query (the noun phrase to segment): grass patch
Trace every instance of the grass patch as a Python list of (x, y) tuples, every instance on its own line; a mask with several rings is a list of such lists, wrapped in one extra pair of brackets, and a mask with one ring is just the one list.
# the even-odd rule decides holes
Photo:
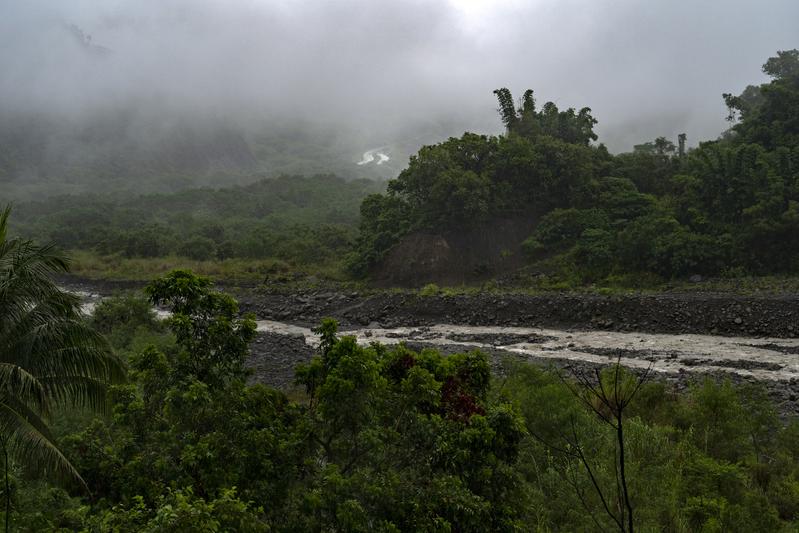
[(342, 281), (346, 278), (340, 265), (319, 265), (311, 269), (299, 269), (279, 259), (250, 259), (236, 258), (221, 260), (195, 260), (175, 255), (153, 258), (129, 258), (118, 255), (103, 255), (88, 251), (79, 250), (70, 252), (72, 274), (91, 279), (126, 280), (146, 281), (163, 275), (174, 269), (189, 269), (198, 274), (214, 279), (230, 281), (263, 282), (268, 281), (282, 283), (313, 277), (325, 280)]
[(79, 250), (71, 252), (72, 264), (71, 272), (77, 276), (94, 279), (148, 281), (178, 268), (189, 269), (198, 274), (219, 280), (260, 284), (292, 291), (325, 288), (335, 290), (355, 290), (371, 294), (396, 292), (414, 294), (424, 297), (485, 294), (539, 294), (568, 293), (610, 295), (707, 292), (749, 295), (799, 294), (799, 277), (777, 276), (714, 278), (693, 282), (686, 280), (667, 280), (651, 275), (617, 275), (592, 283), (577, 284), (573, 280), (555, 275), (522, 275), (510, 281), (492, 280), (471, 285), (441, 286), (430, 284), (419, 289), (390, 288), (382, 289), (369, 288), (368, 282), (350, 280), (341, 263), (298, 267), (279, 259), (256, 259), (194, 260), (176, 255), (154, 258), (127, 258), (120, 255), (102, 255), (95, 252)]

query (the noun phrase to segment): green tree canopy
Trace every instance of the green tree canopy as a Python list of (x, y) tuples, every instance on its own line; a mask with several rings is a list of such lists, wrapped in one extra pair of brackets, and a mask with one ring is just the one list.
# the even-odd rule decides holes
[(750, 86), (740, 95), (736, 96), (728, 93), (723, 95), (732, 117), (737, 113), (741, 120), (732, 128), (737, 135), (736, 142), (743, 143), (756, 143), (768, 149), (772, 149), (782, 146), (797, 146), (799, 142), (799, 50), (794, 49), (786, 51), (779, 51), (776, 56), (769, 58), (763, 66), (763, 72), (772, 77), (771, 81), (758, 87)]
[(591, 114), (591, 108), (585, 107), (576, 112), (573, 107), (561, 112), (553, 102), (548, 102), (543, 105), (541, 111), (536, 111), (536, 104), (533, 91), (529, 89), (524, 93), (520, 106), (516, 108), (510, 91), (505, 87), (494, 91), (499, 103), (499, 112), (508, 133), (516, 134), (533, 139), (542, 134), (554, 137), (568, 143), (587, 145), (598, 138), (592, 129), (598, 122)]

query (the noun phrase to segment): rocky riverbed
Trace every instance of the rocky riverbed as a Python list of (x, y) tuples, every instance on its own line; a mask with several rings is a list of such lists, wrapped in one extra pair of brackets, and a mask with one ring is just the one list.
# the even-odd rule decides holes
[(251, 290), (237, 294), (243, 311), (254, 312), (259, 318), (286, 321), (302, 324), (316, 324), (322, 317), (331, 316), (348, 326), (367, 326), (373, 324), (383, 327), (420, 326), (444, 323), (457, 325), (531, 327), (681, 334), (687, 333), (754, 337), (761, 336), (792, 338), (799, 336), (799, 295), (759, 296), (743, 296), (709, 293), (669, 294), (642, 294), (607, 296), (576, 294), (529, 295), (525, 294), (492, 294), (420, 296), (416, 294), (388, 292), (368, 295), (352, 292), (347, 293), (319, 291), (301, 293), (259, 292)]
[[(736, 382), (763, 382), (783, 415), (799, 413), (799, 295), (745, 296), (722, 294), (664, 294), (611, 296), (564, 294), (539, 295), (511, 294), (442, 295), (424, 296), (405, 292), (368, 294), (353, 292), (311, 291), (296, 293), (259, 291), (246, 289), (233, 291), (244, 312), (253, 312), (259, 320), (259, 333), (251, 348), (250, 364), (254, 380), (283, 388), (292, 385), (295, 365), (309, 360), (315, 352), (316, 337), (309, 329), (326, 316), (338, 319), (343, 334), (355, 335), (360, 342), (405, 343), (415, 349), (434, 347), (448, 354), (477, 348), (489, 354), (496, 373), (503, 373), (507, 360), (521, 360), (573, 372), (611, 364), (618, 358), (625, 366), (640, 371), (651, 368), (653, 377), (673, 383), (679, 391), (700, 376), (728, 377)], [(96, 298), (107, 292), (103, 286), (84, 285), (72, 288), (94, 293)]]
[[(490, 354), (495, 372), (502, 373), (504, 360), (522, 360), (572, 373), (607, 365), (620, 356), (623, 365), (640, 370), (652, 366), (654, 378), (667, 381), (680, 390), (703, 376), (728, 378), (738, 383), (762, 382), (783, 415), (799, 414), (799, 307), (799, 295), (755, 296), (703, 293), (608, 296), (564, 294), (540, 295), (512, 294), (442, 295), (426, 296), (404, 293), (367, 294), (318, 291), (291, 293), (249, 291), (238, 295), (243, 310), (255, 313), (266, 331), (268, 321), (311, 327), (327, 315), (337, 319), (346, 333), (355, 334), (361, 341), (404, 342), (417, 350), (429, 345), (448, 353), (477, 348)], [(282, 360), (293, 363), (309, 359), (313, 352), (313, 338), (298, 328), (278, 339), (280, 327), (275, 327), (264, 342), (254, 344), (253, 357), (257, 380), (283, 386), (291, 382), (292, 373)], [(441, 336), (441, 328), (451, 330)]]

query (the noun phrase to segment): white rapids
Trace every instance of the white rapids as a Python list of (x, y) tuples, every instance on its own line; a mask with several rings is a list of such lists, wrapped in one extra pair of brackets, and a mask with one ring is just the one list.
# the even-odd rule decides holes
[[(759, 380), (788, 380), (799, 377), (799, 339), (730, 337), (692, 334), (679, 335), (601, 331), (568, 331), (536, 328), (463, 326), (441, 324), (428, 327), (366, 328), (341, 331), (341, 335), (353, 335), (361, 345), (376, 342), (393, 345), (402, 341), (421, 342), (433, 345), (455, 345), (502, 350), (539, 359), (572, 360), (606, 364), (616, 359), (613, 350), (621, 350), (621, 365), (632, 368), (646, 368), (651, 365), (653, 371), (663, 373), (676, 373), (686, 369), (692, 372), (713, 372), (724, 371), (752, 377)], [(267, 320), (257, 321), (259, 331), (303, 336), (308, 346), (318, 346), (319, 338), (309, 328)], [(535, 341), (501, 345), (473, 340), (452, 340), (464, 335), (508, 335), (533, 337)]]

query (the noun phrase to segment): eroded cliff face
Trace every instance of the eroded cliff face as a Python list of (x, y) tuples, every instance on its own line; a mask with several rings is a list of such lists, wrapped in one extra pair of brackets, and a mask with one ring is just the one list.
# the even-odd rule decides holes
[(530, 235), (536, 220), (515, 218), (517, 219), (496, 219), (472, 227), (443, 232), (439, 234), (428, 232), (414, 232), (405, 237), (389, 251), (384, 259), (373, 271), (370, 277), (379, 286), (419, 287), (429, 283), (453, 285), (485, 280), (520, 268), (524, 263), (520, 245)]

